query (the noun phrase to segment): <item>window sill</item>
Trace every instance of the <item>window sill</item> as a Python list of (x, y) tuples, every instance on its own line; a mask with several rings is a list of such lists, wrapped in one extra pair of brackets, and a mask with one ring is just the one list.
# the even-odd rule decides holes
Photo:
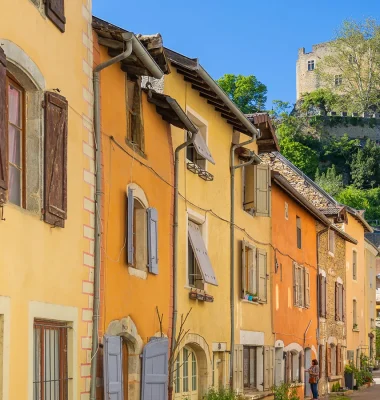
[(328, 253), (330, 257), (335, 257), (335, 254), (329, 251)]
[(137, 144), (134, 144), (131, 142), (126, 138), (125, 137), (125, 142), (127, 146), (133, 150), (137, 154), (145, 159), (147, 159), (147, 157), (145, 153), (140, 148)]
[(267, 304), (266, 302), (258, 301), (250, 301), (245, 299), (241, 299), (241, 302), (255, 305), (262, 305)]
[(147, 272), (145, 271), (143, 271), (133, 267), (128, 267), (129, 276), (130, 275), (136, 277), (140, 279), (146, 280), (147, 278)]
[(356, 328), (353, 328), (352, 331), (355, 332), (360, 332), (360, 329)]

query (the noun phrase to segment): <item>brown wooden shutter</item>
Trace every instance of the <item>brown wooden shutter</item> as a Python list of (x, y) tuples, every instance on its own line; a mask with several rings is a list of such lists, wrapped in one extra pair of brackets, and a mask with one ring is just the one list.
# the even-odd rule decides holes
[(321, 344), (319, 347), (319, 367), (320, 365), (319, 372), (319, 378), (322, 378), (323, 376), (323, 369), (324, 371), (323, 364), (323, 347)]
[(342, 321), (345, 322), (346, 305), (345, 293), (345, 289), (343, 285), (342, 286)]
[(336, 372), (338, 376), (341, 375), (342, 371), (342, 365), (341, 348), (341, 344), (338, 344), (336, 347), (336, 357), (337, 363), (336, 368)]
[(331, 348), (328, 344), (326, 347), (326, 367), (327, 377), (331, 377)]
[(0, 204), (4, 204), (7, 198), (8, 180), (8, 162), (7, 119), (6, 94), (7, 87), (6, 82), (6, 57), (4, 51), (0, 46)]
[(337, 322), (340, 318), (339, 317), (339, 286), (338, 282), (335, 282), (335, 319)]
[(45, 0), (46, 6), (46, 14), (49, 19), (56, 25), (61, 32), (65, 32), (65, 27), (66, 21), (64, 9), (64, 0)]
[(327, 278), (325, 277), (323, 277), (323, 299), (322, 297), (323, 303), (323, 312), (324, 318), (327, 318)]
[(45, 132), (44, 189), (44, 218), (45, 222), (58, 227), (64, 227), (64, 220), (67, 219), (67, 138), (68, 132), (67, 128), (68, 120), (68, 103), (64, 97), (48, 91), (45, 95)]

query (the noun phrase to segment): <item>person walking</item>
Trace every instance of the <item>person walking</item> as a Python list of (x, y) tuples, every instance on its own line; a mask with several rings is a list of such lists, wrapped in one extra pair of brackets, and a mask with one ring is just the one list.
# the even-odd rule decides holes
[(319, 371), (318, 361), (314, 358), (312, 361), (312, 366), (308, 369), (309, 375), (309, 381), (311, 389), (313, 396), (313, 400), (317, 400), (319, 397), (318, 391)]

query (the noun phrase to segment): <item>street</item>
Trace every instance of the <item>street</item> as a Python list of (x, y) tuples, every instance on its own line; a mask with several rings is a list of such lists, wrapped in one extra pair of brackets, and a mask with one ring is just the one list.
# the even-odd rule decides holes
[(376, 384), (372, 387), (367, 390), (362, 391), (358, 392), (355, 392), (351, 397), (357, 400), (359, 400), (380, 399), (380, 371), (374, 371), (374, 380)]

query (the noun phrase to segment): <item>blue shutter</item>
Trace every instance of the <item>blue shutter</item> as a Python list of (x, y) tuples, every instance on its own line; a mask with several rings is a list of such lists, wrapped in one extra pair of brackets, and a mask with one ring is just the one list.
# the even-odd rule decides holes
[(128, 188), (127, 209), (127, 260), (128, 264), (133, 265), (134, 256), (133, 237), (133, 229), (134, 221), (133, 223), (134, 211), (134, 205), (133, 190), (130, 188)]
[(144, 347), (143, 354), (142, 377), (142, 383), (141, 400), (167, 400), (168, 396), (168, 338), (152, 338), (150, 342)]
[(153, 274), (158, 274), (158, 211), (154, 208), (148, 208), (147, 210), (148, 222), (147, 220), (148, 225), (147, 230), (148, 228), (148, 264), (149, 272)]
[(111, 336), (105, 335), (104, 338), (103, 359), (104, 377), (104, 391), (105, 395), (104, 398), (108, 400), (123, 400), (123, 392), (122, 369), (122, 340), (120, 336)]

